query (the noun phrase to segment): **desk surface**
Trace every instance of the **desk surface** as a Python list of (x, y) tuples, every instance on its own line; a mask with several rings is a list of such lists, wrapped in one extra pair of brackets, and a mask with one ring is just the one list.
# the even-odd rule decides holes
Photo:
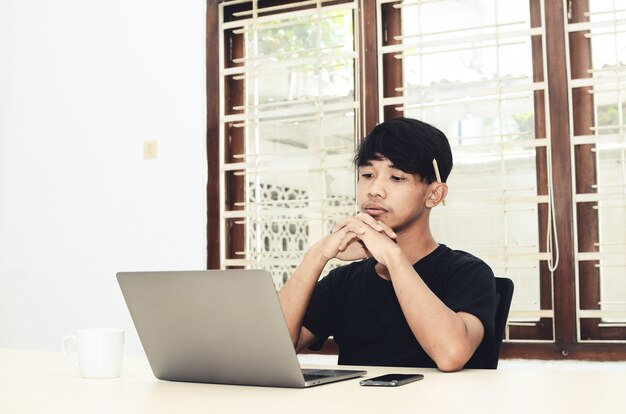
[(304, 389), (290, 389), (201, 384), (160, 381), (154, 378), (144, 356), (125, 356), (121, 377), (114, 379), (81, 379), (76, 370), (61, 353), (53, 352), (0, 349), (0, 413), (152, 413), (301, 413), (340, 412), (385, 413), (390, 411), (407, 412), (411, 410), (422, 413), (449, 413), (522, 412), (527, 413), (566, 412), (571, 413), (586, 412), (605, 413), (624, 412), (624, 390), (626, 386), (626, 372), (607, 371), (483, 370), (467, 370), (455, 373), (443, 373), (433, 369), (420, 369), (367, 367), (368, 377), (393, 372), (419, 372), (425, 375), (424, 380), (395, 388), (361, 387), (356, 379)]

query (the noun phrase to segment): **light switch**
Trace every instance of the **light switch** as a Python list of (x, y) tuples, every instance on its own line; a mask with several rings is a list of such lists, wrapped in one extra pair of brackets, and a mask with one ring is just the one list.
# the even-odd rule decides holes
[(144, 141), (143, 148), (143, 155), (144, 159), (156, 159), (158, 156), (158, 141), (156, 140), (147, 140), (149, 141)]

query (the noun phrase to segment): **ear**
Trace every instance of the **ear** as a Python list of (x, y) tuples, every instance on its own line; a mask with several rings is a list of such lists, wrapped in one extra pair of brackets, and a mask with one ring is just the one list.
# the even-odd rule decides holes
[(447, 184), (435, 182), (431, 187), (431, 192), (426, 202), (426, 207), (433, 208), (442, 202), (445, 206), (445, 199), (448, 192), (448, 188)]

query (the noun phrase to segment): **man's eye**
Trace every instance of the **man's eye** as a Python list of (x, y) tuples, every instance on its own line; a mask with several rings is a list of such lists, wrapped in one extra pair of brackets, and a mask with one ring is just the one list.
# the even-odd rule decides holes
[(362, 173), (361, 172), (360, 177), (365, 178), (370, 178), (374, 175), (371, 173)]
[(391, 179), (392, 181), (401, 182), (406, 180), (406, 178), (397, 176), (391, 176)]

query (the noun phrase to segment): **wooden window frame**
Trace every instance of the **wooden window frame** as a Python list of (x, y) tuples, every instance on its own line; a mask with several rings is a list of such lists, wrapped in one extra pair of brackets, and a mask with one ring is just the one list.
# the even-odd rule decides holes
[[(561, 360), (626, 360), (626, 343), (579, 343), (577, 336), (575, 261), (574, 205), (573, 201), (568, 86), (565, 29), (566, 3), (572, 3), (571, 20), (582, 19), (582, 11), (586, 10), (587, 1), (569, 2), (565, 1), (544, 1), (547, 67), (549, 68), (548, 84), (552, 163), (556, 220), (560, 256), (559, 265), (552, 276), (543, 262), (540, 279), (542, 308), (552, 306), (552, 285), (554, 288), (554, 342), (505, 342), (501, 350), (501, 358), (523, 358)], [(207, 0), (206, 24), (207, 160), (207, 206), (223, 202), (232, 209), (232, 201), (240, 198), (241, 194), (229, 194), (226, 200), (219, 200), (219, 148), (220, 114), (219, 101), (216, 97), (220, 82), (219, 65), (218, 0)], [(361, 1), (359, 9), (361, 48), (360, 70), (361, 74), (361, 128), (369, 132), (379, 121), (378, 101), (377, 30), (376, 5), (374, 1)], [(220, 208), (207, 208), (207, 269), (220, 268), (220, 249), (240, 250), (244, 242), (243, 234), (230, 237), (225, 247), (220, 245)], [(576, 102), (574, 132), (588, 128), (593, 122), (593, 104), (581, 94), (572, 95)], [(584, 229), (584, 234), (577, 242), (589, 250), (593, 244), (598, 230), (597, 213), (595, 221), (588, 211), (578, 211), (578, 215), (592, 220), (579, 220), (579, 229)], [(577, 171), (577, 185), (586, 186), (595, 181), (595, 165), (588, 157), (575, 153), (576, 162), (585, 165), (585, 173)], [(583, 305), (599, 298), (598, 280), (588, 278), (589, 283), (581, 287), (590, 293), (580, 298)], [(590, 50), (584, 48), (583, 40), (570, 36), (570, 43), (578, 44), (571, 59), (576, 62), (584, 62)], [(384, 61), (385, 70), (397, 77), (382, 84), (384, 90), (397, 82), (402, 73), (398, 63)], [(536, 106), (536, 131), (546, 127), (542, 108)], [(390, 8), (383, 11), (383, 24), (399, 18), (399, 13)], [(538, 18), (539, 0), (530, 0), (532, 20)], [(540, 321), (537, 325), (537, 338), (546, 336), (540, 331), (553, 328)], [(328, 340), (322, 352), (337, 353), (336, 346)], [(545, 212), (540, 214), (540, 227), (546, 228)], [(572, 63), (573, 73), (586, 69)], [(546, 172), (544, 168), (538, 167), (538, 181)], [(535, 74), (542, 64), (535, 60)], [(383, 114), (385, 120), (399, 114)], [(543, 97), (536, 96), (535, 102), (543, 102)], [(542, 54), (533, 48), (533, 55)], [(281, 3), (277, 0), (264, 0), (268, 2)], [(396, 22), (389, 27), (398, 27)], [(540, 188), (545, 194), (547, 189)], [(230, 85), (224, 85), (227, 91)]]

